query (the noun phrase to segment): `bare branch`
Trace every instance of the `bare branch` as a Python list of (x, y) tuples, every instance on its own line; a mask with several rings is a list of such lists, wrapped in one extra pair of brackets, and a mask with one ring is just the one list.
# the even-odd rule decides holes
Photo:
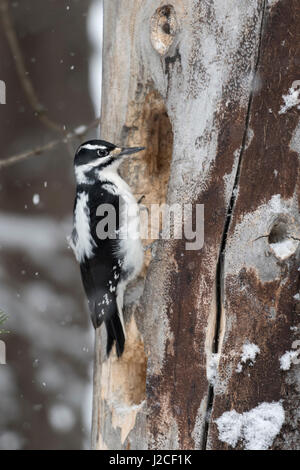
[(69, 132), (63, 128), (63, 126), (50, 119), (46, 114), (46, 109), (40, 102), (33, 85), (26, 70), (25, 63), (16, 33), (14, 27), (9, 8), (8, 0), (0, 0), (0, 10), (3, 28), (5, 34), (9, 45), (19, 79), (29, 103), (31, 107), (40, 121), (49, 128), (59, 133), (63, 137), (49, 142), (45, 145), (24, 152), (5, 159), (0, 160), (0, 169), (14, 164), (36, 155), (41, 155), (60, 144), (65, 144), (70, 154), (72, 154), (69, 143), (76, 137), (81, 138), (91, 129), (97, 126), (100, 122), (99, 117), (86, 126), (81, 126)]
[(14, 27), (13, 22), (11, 17), (7, 0), (0, 0), (0, 7), (3, 29), (7, 39), (20, 81), (30, 105), (41, 122), (49, 128), (64, 135), (65, 133), (61, 125), (50, 119), (46, 114), (46, 109), (40, 102), (35, 91), (32, 83), (27, 72), (18, 39)]
[(6, 159), (0, 159), (0, 169), (7, 167), (27, 159), (33, 156), (42, 155), (47, 151), (52, 149), (60, 144), (67, 144), (75, 138), (80, 138), (87, 134), (88, 131), (98, 126), (100, 122), (100, 118), (98, 118), (93, 121), (87, 125), (80, 126), (76, 128), (72, 131), (64, 136), (63, 138), (54, 140), (50, 142), (43, 146), (38, 147), (10, 157)]

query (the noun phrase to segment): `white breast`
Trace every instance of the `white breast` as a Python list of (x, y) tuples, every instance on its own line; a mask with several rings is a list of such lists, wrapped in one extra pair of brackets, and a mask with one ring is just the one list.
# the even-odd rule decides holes
[(115, 187), (108, 185), (106, 189), (116, 195), (120, 196), (123, 205), (120, 206), (121, 213), (120, 222), (121, 223), (119, 235), (120, 235), (120, 254), (124, 259), (122, 269), (128, 273), (128, 282), (136, 277), (142, 267), (144, 255), (143, 249), (139, 234), (140, 226), (139, 208), (130, 188), (124, 180), (119, 175), (116, 171), (109, 169), (104, 169), (99, 174), (99, 179), (103, 181), (106, 180), (114, 184)]
[(142, 267), (144, 254), (139, 232), (140, 230), (139, 208), (132, 194), (129, 195), (124, 193), (121, 196), (125, 203), (123, 210), (125, 211), (121, 216), (120, 239), (120, 252), (124, 257), (123, 268), (127, 273), (129, 281), (135, 278), (140, 271)]
[(82, 192), (78, 194), (77, 202), (74, 217), (74, 230), (72, 236), (72, 247), (78, 262), (82, 262), (85, 257), (90, 259), (93, 255), (93, 248), (96, 246), (90, 232), (90, 215), (88, 205), (88, 201), (89, 197), (86, 192)]

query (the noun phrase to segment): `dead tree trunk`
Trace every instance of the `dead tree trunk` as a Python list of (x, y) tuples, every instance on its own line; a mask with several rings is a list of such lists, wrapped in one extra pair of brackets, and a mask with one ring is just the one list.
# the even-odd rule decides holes
[(113, 141), (148, 147), (143, 156), (121, 170), (138, 197), (145, 193), (145, 205), (156, 203), (200, 203), (205, 205), (205, 245), (200, 251), (186, 251), (185, 240), (160, 241), (152, 260), (147, 259), (144, 274), (128, 291), (126, 298), (127, 344), (123, 358), (106, 360), (104, 352), (104, 332), (97, 333), (94, 384), (93, 447), (97, 449), (249, 449), (254, 448), (295, 449), (300, 447), (299, 427), (297, 423), (300, 382), (298, 352), (300, 302), (298, 269), (300, 229), (298, 206), (300, 139), (298, 86), (300, 41), (300, 6), (298, 0), (170, 0), (165, 3), (152, 0), (104, 0), (104, 29), (102, 137)]

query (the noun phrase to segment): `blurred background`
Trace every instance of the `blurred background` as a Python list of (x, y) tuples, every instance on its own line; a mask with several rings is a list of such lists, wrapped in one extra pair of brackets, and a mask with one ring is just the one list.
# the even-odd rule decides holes
[(56, 142), (51, 149), (0, 169), (0, 309), (9, 317), (4, 326), (10, 333), (1, 336), (7, 347), (7, 365), (0, 365), (0, 449), (88, 449), (90, 445), (90, 432), (92, 393), (93, 333), (81, 284), (79, 269), (66, 240), (71, 231), (74, 194), (73, 155), (80, 142), (98, 136), (98, 127), (94, 120), (100, 115), (101, 79), (102, 0), (0, 0), (1, 11), (0, 50), (0, 79), (6, 83), (6, 104), (0, 104), (1, 128), (0, 158), (4, 159)]

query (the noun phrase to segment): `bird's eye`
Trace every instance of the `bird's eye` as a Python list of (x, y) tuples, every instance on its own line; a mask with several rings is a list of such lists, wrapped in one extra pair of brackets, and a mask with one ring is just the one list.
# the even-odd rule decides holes
[(104, 157), (108, 155), (108, 151), (106, 150), (97, 150), (97, 155), (100, 157)]

